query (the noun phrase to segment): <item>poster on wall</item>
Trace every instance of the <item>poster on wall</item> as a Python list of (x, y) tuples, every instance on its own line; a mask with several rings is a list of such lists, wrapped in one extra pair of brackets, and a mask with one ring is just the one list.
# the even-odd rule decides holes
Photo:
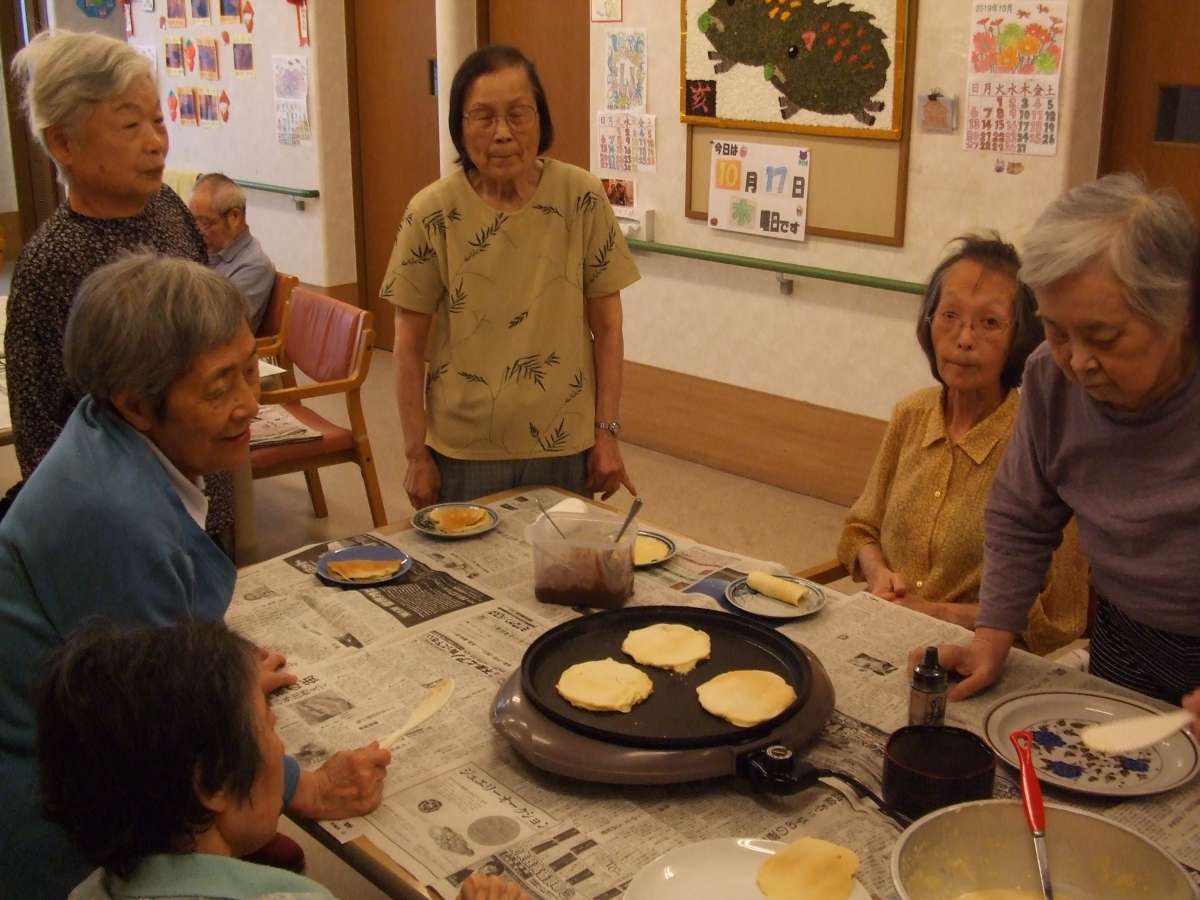
[(308, 109), (308, 57), (276, 55), (272, 57), (272, 69), (277, 141), (285, 145), (295, 145), (311, 139), (311, 125)]
[(176, 92), (178, 97), (179, 105), (179, 117), (181, 125), (192, 126), (197, 124), (197, 107), (195, 90), (191, 88), (179, 88)]
[(232, 37), (232, 50), (233, 66), (235, 77), (254, 77), (255, 73), (253, 40), (248, 37)]
[(973, 0), (971, 14), (964, 149), (1023, 154), (1050, 155), (1056, 154), (1060, 106), (1061, 73), (1066, 44), (1068, 0), (1043, 0), (1039, 2), (997, 2), (993, 0)]
[(76, 0), (76, 5), (87, 17), (104, 19), (109, 17), (116, 8), (117, 0)]
[(241, 24), (241, 0), (219, 0), (219, 15), (221, 24)]
[(623, 15), (622, 0), (591, 0), (591, 22), (596, 23), (602, 23), (621, 22)]
[(184, 50), (182, 37), (164, 37), (163, 42), (163, 64), (165, 72), (170, 76), (179, 77), (184, 76)]
[(606, 108), (612, 110), (644, 110), (646, 103), (647, 81), (647, 55), (646, 32), (641, 30), (608, 29), (606, 36), (605, 51), (606, 69), (605, 81), (606, 89)]
[(702, 125), (900, 140), (904, 117), (909, 0), (857, 0), (847, 3), (787, 0), (729, 3), (706, 0), (681, 0), (684, 64), (681, 75), (681, 121)]
[(636, 185), (633, 179), (607, 177), (600, 179), (606, 195), (616, 214), (631, 217), (636, 216)]
[(196, 49), (198, 69), (200, 78), (212, 81), (219, 80), (219, 59), (218, 44), (216, 38), (201, 38), (196, 41)]
[(805, 240), (807, 199), (810, 174), (810, 154), (808, 149), (777, 145), (717, 140), (712, 143), (712, 161), (709, 190), (709, 224), (712, 228), (798, 241)]
[(211, 0), (190, 0), (190, 20), (193, 25), (203, 25), (212, 24), (212, 19)]
[(211, 88), (201, 88), (196, 90), (198, 119), (201, 126), (211, 128), (219, 127), (220, 123), (218, 107), (219, 97), (218, 90)]
[(617, 172), (654, 171), (656, 166), (655, 116), (651, 115), (613, 111), (602, 111), (597, 113), (596, 139), (598, 144), (599, 168)]
[(187, 5), (187, 0), (166, 0), (166, 12), (165, 21), (166, 27), (174, 29), (186, 28), (187, 23), (186, 15)]

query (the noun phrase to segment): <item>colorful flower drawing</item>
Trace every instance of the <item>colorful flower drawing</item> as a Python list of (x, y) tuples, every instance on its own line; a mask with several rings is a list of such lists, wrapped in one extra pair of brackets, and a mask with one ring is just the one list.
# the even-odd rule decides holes
[[(1061, 43), (1064, 27), (1061, 19), (1051, 16), (1048, 23), (1035, 21), (1025, 24), (1019, 21), (1007, 21), (1003, 18), (977, 20), (972, 40), (970, 64), (973, 73), (984, 74), (1056, 75), (1061, 67), (1063, 48)], [(1017, 9), (1018, 18), (1028, 18), (1031, 13), (1027, 10)]]

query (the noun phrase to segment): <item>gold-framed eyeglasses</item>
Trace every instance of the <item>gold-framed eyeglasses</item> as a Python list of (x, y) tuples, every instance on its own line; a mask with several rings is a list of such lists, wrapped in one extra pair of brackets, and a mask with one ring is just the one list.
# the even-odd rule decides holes
[(1006, 333), (1012, 322), (991, 314), (987, 314), (974, 318), (969, 318), (953, 309), (939, 309), (926, 319), (934, 330), (944, 333), (958, 334), (964, 325), (969, 327), (977, 335), (985, 337), (998, 337)]
[(511, 130), (516, 131), (522, 130), (532, 125), (537, 118), (538, 113), (535, 107), (522, 104), (510, 108), (504, 115), (500, 115), (492, 110), (484, 108), (477, 108), (466, 113), (463, 118), (471, 127), (481, 131), (490, 131), (495, 129), (499, 120), (503, 119)]
[(219, 222), (225, 219), (233, 209), (231, 209), (214, 216), (194, 216), (194, 221), (200, 230), (205, 231), (213, 227)]

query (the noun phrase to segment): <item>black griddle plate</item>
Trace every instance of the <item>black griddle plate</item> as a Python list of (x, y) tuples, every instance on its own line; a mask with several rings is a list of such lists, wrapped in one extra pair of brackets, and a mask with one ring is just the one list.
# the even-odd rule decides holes
[[(655, 749), (687, 749), (752, 741), (771, 732), (780, 722), (795, 713), (808, 699), (812, 681), (808, 661), (792, 641), (771, 628), (737, 615), (713, 610), (675, 606), (644, 606), (588, 615), (557, 626), (536, 639), (525, 652), (521, 666), (521, 686), (526, 697), (551, 720), (575, 732), (612, 743)], [(740, 728), (702, 709), (695, 689), (720, 674), (737, 669), (760, 669), (776, 673), (793, 687), (798, 699), (777, 717), (749, 728)], [(555, 689), (562, 672), (573, 664), (608, 657), (637, 667), (651, 678), (654, 693), (629, 713), (585, 711), (570, 705)], [(711, 656), (684, 676), (637, 663), (620, 649), (629, 631), (661, 623), (682, 624), (705, 631), (711, 640)]]

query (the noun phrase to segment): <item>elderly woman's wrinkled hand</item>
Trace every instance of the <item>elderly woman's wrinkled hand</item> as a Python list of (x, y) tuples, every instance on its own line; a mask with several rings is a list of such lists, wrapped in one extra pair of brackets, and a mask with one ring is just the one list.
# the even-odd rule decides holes
[(500, 877), (491, 875), (483, 875), (478, 873), (470, 876), (463, 884), (459, 896), (459, 900), (529, 900), (529, 895), (517, 885)]
[[(1200, 716), (1200, 688), (1198, 688), (1187, 695), (1182, 700), (1182, 707), (1199, 716)], [(1191, 730), (1195, 736), (1200, 740), (1200, 719), (1191, 723)]]
[(303, 772), (289, 810), (310, 819), (335, 819), (364, 815), (375, 809), (381, 801), (385, 776), (392, 757), (390, 752), (380, 748), (378, 742), (373, 742), (368, 746), (351, 751), (343, 751), (336, 754), (317, 770)]
[(287, 661), (283, 655), (260, 647), (256, 649), (256, 660), (259, 672), (260, 685), (264, 693), (268, 695), (280, 688), (297, 683), (297, 676), (292, 673), (283, 671)]
[(872, 573), (868, 581), (868, 589), (870, 593), (887, 600), (897, 601), (906, 597), (908, 591), (906, 582), (902, 575), (885, 567), (881, 567)]
[(637, 492), (626, 471), (617, 441), (610, 437), (600, 436), (588, 454), (588, 490), (593, 493), (601, 493), (601, 500), (607, 500), (623, 485), (631, 495), (637, 496)]
[(421, 509), (437, 502), (441, 486), (440, 470), (427, 448), (422, 456), (414, 458), (409, 458), (404, 483), (405, 490), (414, 509)]

